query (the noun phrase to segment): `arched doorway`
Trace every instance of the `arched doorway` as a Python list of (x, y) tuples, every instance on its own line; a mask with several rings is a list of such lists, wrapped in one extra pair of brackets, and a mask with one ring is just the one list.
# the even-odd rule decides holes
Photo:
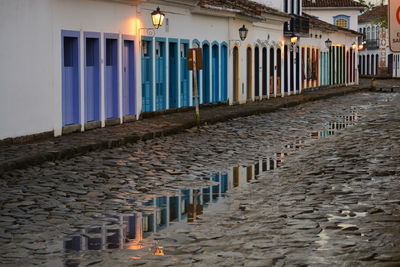
[(202, 94), (202, 102), (203, 104), (208, 103), (210, 103), (210, 47), (208, 43), (209, 42), (204, 42), (202, 51), (203, 55), (203, 72), (202, 70), (203, 75)]
[(255, 47), (254, 58), (254, 62), (255, 80), (255, 96), (258, 97), (260, 96), (260, 88), (259, 84), (260, 82), (260, 71), (259, 52), (259, 47), (257, 46)]
[(246, 78), (247, 96), (247, 100), (251, 100), (252, 98), (252, 51), (251, 47), (248, 47), (246, 53)]
[(367, 69), (366, 74), (369, 75), (370, 75), (370, 55), (367, 55), (367, 65), (366, 63)]
[(281, 50), (282, 49), (278, 48), (276, 53), (277, 69), (277, 87), (276, 91), (277, 95), (281, 95)]
[(233, 76), (232, 74), (233, 80), (233, 100), (234, 102), (238, 102), (239, 100), (239, 60), (239, 54), (238, 47), (235, 46), (233, 49)]
[(275, 68), (274, 59), (275, 57), (274, 48), (271, 47), (270, 50), (270, 58), (269, 56), (270, 62), (270, 69), (269, 67), (270, 75), (270, 82), (269, 80), (270, 86), (270, 95), (274, 95), (274, 72)]
[(284, 91), (286, 94), (289, 90), (289, 85), (288, 81), (289, 77), (288, 67), (288, 47), (286, 44), (284, 47), (284, 62), (283, 77), (283, 81)]
[(220, 101), (220, 95), (219, 90), (220, 92), (219, 83), (220, 82), (219, 75), (220, 71), (219, 70), (220, 66), (219, 57), (219, 45), (215, 42), (212, 46), (212, 93), (213, 91), (212, 98), (212, 102), (216, 103), (216, 102)]
[(262, 50), (262, 95), (265, 96), (267, 95), (267, 60), (267, 49), (265, 46)]

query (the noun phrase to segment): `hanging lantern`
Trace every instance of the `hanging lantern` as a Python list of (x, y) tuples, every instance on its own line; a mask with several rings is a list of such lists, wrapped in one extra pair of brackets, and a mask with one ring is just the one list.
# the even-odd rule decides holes
[(325, 42), (327, 48), (330, 48), (332, 45), (332, 41), (328, 38)]
[(239, 30), (239, 35), (241, 40), (244, 41), (246, 39), (248, 32), (248, 30), (245, 26), (244, 24)]
[(157, 9), (151, 13), (151, 14), (153, 25), (155, 29), (159, 29), (162, 25), (165, 17), (165, 14), (161, 12), (159, 7), (157, 7)]

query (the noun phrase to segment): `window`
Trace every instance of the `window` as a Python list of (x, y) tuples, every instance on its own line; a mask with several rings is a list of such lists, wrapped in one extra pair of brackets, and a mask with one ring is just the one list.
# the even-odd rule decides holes
[(77, 41), (77, 38), (73, 37), (64, 37), (64, 67), (73, 67), (75, 63), (74, 56), (74, 49), (77, 49), (74, 47)]
[(334, 24), (335, 25), (344, 28), (348, 29), (350, 25), (350, 17), (345, 15), (339, 15), (334, 17), (333, 16)]
[(371, 31), (369, 25), (367, 28), (366, 35), (366, 39), (369, 40), (371, 39)]

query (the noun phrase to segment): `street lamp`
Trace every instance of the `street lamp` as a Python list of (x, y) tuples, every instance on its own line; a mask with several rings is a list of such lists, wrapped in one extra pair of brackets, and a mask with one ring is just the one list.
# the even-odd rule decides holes
[(325, 42), (327, 48), (330, 48), (332, 45), (332, 41), (328, 38)]
[(293, 47), (294, 46), (295, 46), (298, 40), (298, 37), (296, 36), (292, 36), (290, 40)]
[(162, 25), (165, 17), (165, 14), (162, 12), (161, 12), (159, 7), (157, 7), (157, 9), (151, 13), (151, 14), (153, 25), (155, 29), (159, 29)]
[(239, 30), (239, 35), (241, 40), (244, 41), (246, 39), (248, 32), (248, 30), (245, 26), (244, 24)]

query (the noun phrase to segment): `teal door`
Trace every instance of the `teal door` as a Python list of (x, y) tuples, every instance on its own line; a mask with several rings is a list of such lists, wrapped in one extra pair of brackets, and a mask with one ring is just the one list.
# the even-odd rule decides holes
[(176, 41), (169, 41), (169, 65), (168, 63), (169, 71), (169, 108), (178, 108), (178, 45)]
[(153, 111), (153, 88), (152, 84), (153, 78), (152, 74), (153, 74), (152, 51), (152, 43), (151, 39), (142, 39), (142, 54), (141, 65), (142, 71), (141, 69), (142, 75), (142, 112), (149, 112)]
[(220, 101), (220, 95), (219, 90), (220, 92), (219, 83), (219, 75), (220, 71), (219, 70), (220, 66), (219, 59), (219, 46), (215, 43), (212, 47), (212, 93), (213, 91), (212, 98), (212, 102), (216, 103), (216, 102)]
[(166, 108), (166, 67), (165, 52), (166, 54), (165, 47), (165, 42), (160, 39), (156, 39), (155, 48), (155, 52), (156, 76), (155, 82), (156, 88), (156, 110), (165, 110)]
[(181, 40), (180, 49), (180, 57), (181, 63), (180, 67), (181, 91), (181, 106), (189, 106), (190, 104), (189, 98), (190, 100), (189, 92), (190, 88), (189, 87), (189, 74), (187, 62), (187, 51), (189, 43), (188, 42), (182, 43), (182, 41)]

